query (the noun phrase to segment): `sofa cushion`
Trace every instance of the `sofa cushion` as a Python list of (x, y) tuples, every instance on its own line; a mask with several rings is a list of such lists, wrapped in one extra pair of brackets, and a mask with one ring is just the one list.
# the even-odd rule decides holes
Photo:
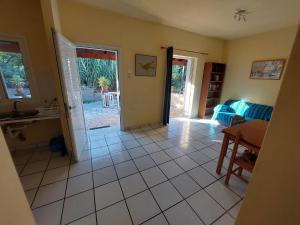
[(271, 118), (272, 113), (273, 109), (274, 108), (270, 106), (257, 104), (249, 103), (249, 108), (245, 111), (244, 116), (249, 118), (265, 120), (269, 121)]
[(229, 127), (228, 126), (230, 125), (232, 118), (236, 115), (235, 113), (225, 112), (218, 112), (220, 113), (216, 113), (215, 120), (218, 120), (219, 121), (221, 125)]

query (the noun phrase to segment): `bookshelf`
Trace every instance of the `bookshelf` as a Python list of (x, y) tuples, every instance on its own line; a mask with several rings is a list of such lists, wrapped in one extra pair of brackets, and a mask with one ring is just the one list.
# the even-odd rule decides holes
[(224, 81), (226, 65), (221, 63), (206, 62), (204, 68), (204, 69), (201, 89), (200, 94), (199, 108), (198, 115), (200, 118), (204, 118), (213, 114), (213, 109), (216, 105), (220, 103), (220, 100)]

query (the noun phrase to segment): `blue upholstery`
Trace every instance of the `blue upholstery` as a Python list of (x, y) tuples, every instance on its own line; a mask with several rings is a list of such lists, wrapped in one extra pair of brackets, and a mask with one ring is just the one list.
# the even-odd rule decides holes
[(230, 100), (232, 99), (228, 100), (223, 104), (221, 104), (217, 105), (214, 109), (214, 113), (212, 119), (213, 120), (217, 120), (223, 125), (228, 127), (229, 126), (232, 119), (235, 115), (239, 115), (244, 117), (246, 121), (249, 121), (255, 119), (259, 119), (269, 121), (271, 118), (273, 107), (271, 106), (264, 105), (247, 102), (240, 100)]

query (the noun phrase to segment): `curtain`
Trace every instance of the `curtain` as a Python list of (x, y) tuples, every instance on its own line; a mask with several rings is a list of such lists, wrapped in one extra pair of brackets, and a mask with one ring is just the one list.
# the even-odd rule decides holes
[(172, 70), (173, 51), (173, 47), (168, 47), (166, 52), (167, 62), (166, 74), (165, 91), (164, 101), (163, 120), (163, 125), (167, 125), (169, 122), (170, 107), (171, 93), (171, 88)]

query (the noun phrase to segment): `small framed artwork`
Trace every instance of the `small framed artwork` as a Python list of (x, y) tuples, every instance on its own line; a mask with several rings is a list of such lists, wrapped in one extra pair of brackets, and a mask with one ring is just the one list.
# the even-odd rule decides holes
[(250, 79), (256, 79), (275, 80), (280, 80), (284, 67), (285, 63), (285, 59), (276, 59), (272, 60), (262, 60), (254, 61), (252, 65), (250, 76)]
[(138, 76), (148, 76), (152, 77), (156, 76), (157, 58), (157, 56), (153, 56), (140, 54), (135, 54), (135, 75)]

